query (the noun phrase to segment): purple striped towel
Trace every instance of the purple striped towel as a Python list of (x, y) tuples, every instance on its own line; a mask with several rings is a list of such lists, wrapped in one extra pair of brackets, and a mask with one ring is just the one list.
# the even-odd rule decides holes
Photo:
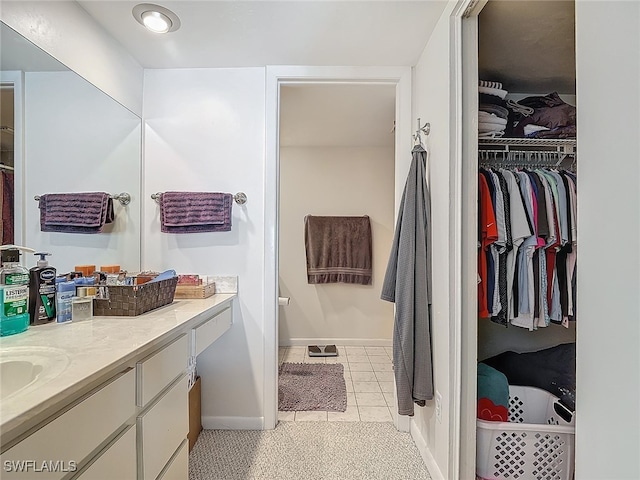
[(165, 233), (187, 233), (210, 232), (222, 232), (231, 230), (231, 212), (233, 197), (230, 193), (206, 192), (165, 192), (160, 195), (159, 204), (160, 202), (161, 231)]
[(109, 194), (104, 192), (82, 192), (76, 193), (46, 194), (41, 196), (39, 202), (41, 231), (46, 232), (79, 233), (91, 234), (102, 232), (105, 224), (113, 222), (114, 218), (113, 202)]

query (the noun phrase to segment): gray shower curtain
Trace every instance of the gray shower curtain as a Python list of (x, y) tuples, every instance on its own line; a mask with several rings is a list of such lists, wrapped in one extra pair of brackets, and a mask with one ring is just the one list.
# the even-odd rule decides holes
[(396, 303), (393, 339), (393, 357), (398, 403), (398, 413), (402, 415), (414, 415), (414, 404), (424, 407), (426, 400), (433, 399), (433, 381), (430, 324), (431, 284), (431, 259), (429, 250), (430, 236), (430, 201), (426, 181), (426, 161), (427, 151), (419, 144), (412, 150), (412, 161), (402, 197), (393, 243), (382, 289), (381, 299)]

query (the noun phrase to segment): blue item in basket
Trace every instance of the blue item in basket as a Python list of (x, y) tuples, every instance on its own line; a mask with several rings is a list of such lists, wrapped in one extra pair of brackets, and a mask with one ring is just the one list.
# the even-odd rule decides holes
[(490, 366), (480, 362), (477, 369), (477, 399), (486, 398), (491, 400), (494, 405), (501, 405), (509, 409), (509, 385), (506, 376), (501, 372)]
[(171, 269), (163, 272), (158, 275), (148, 283), (151, 283), (169, 279), (176, 277), (177, 277), (177, 274), (175, 270)]

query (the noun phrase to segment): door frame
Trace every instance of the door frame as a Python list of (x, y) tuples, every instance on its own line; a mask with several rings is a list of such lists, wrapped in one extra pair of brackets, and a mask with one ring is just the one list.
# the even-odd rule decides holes
[[(411, 67), (325, 67), (303, 66), (266, 66), (265, 168), (264, 172), (265, 192), (265, 213), (263, 301), (264, 313), (264, 340), (263, 429), (274, 429), (278, 418), (278, 325), (279, 231), (279, 141), (280, 91), (282, 85), (347, 84), (387, 84), (396, 86), (395, 140), (395, 211), (397, 212), (400, 203), (404, 181), (410, 165), (410, 153), (412, 142)], [(409, 429), (408, 417), (394, 420), (397, 427), (405, 431)]]
[(24, 140), (25, 133), (24, 122), (24, 72), (20, 71), (2, 71), (0, 74), (0, 83), (5, 84), (12, 84), (14, 101), (14, 210), (14, 245), (23, 245), (26, 231), (26, 224), (24, 212), (26, 204), (25, 191), (25, 163)]

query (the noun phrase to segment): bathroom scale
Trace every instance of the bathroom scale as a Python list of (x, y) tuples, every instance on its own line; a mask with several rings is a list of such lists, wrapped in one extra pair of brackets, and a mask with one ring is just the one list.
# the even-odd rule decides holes
[(308, 345), (308, 353), (309, 357), (316, 357), (337, 356), (338, 354), (336, 345)]

